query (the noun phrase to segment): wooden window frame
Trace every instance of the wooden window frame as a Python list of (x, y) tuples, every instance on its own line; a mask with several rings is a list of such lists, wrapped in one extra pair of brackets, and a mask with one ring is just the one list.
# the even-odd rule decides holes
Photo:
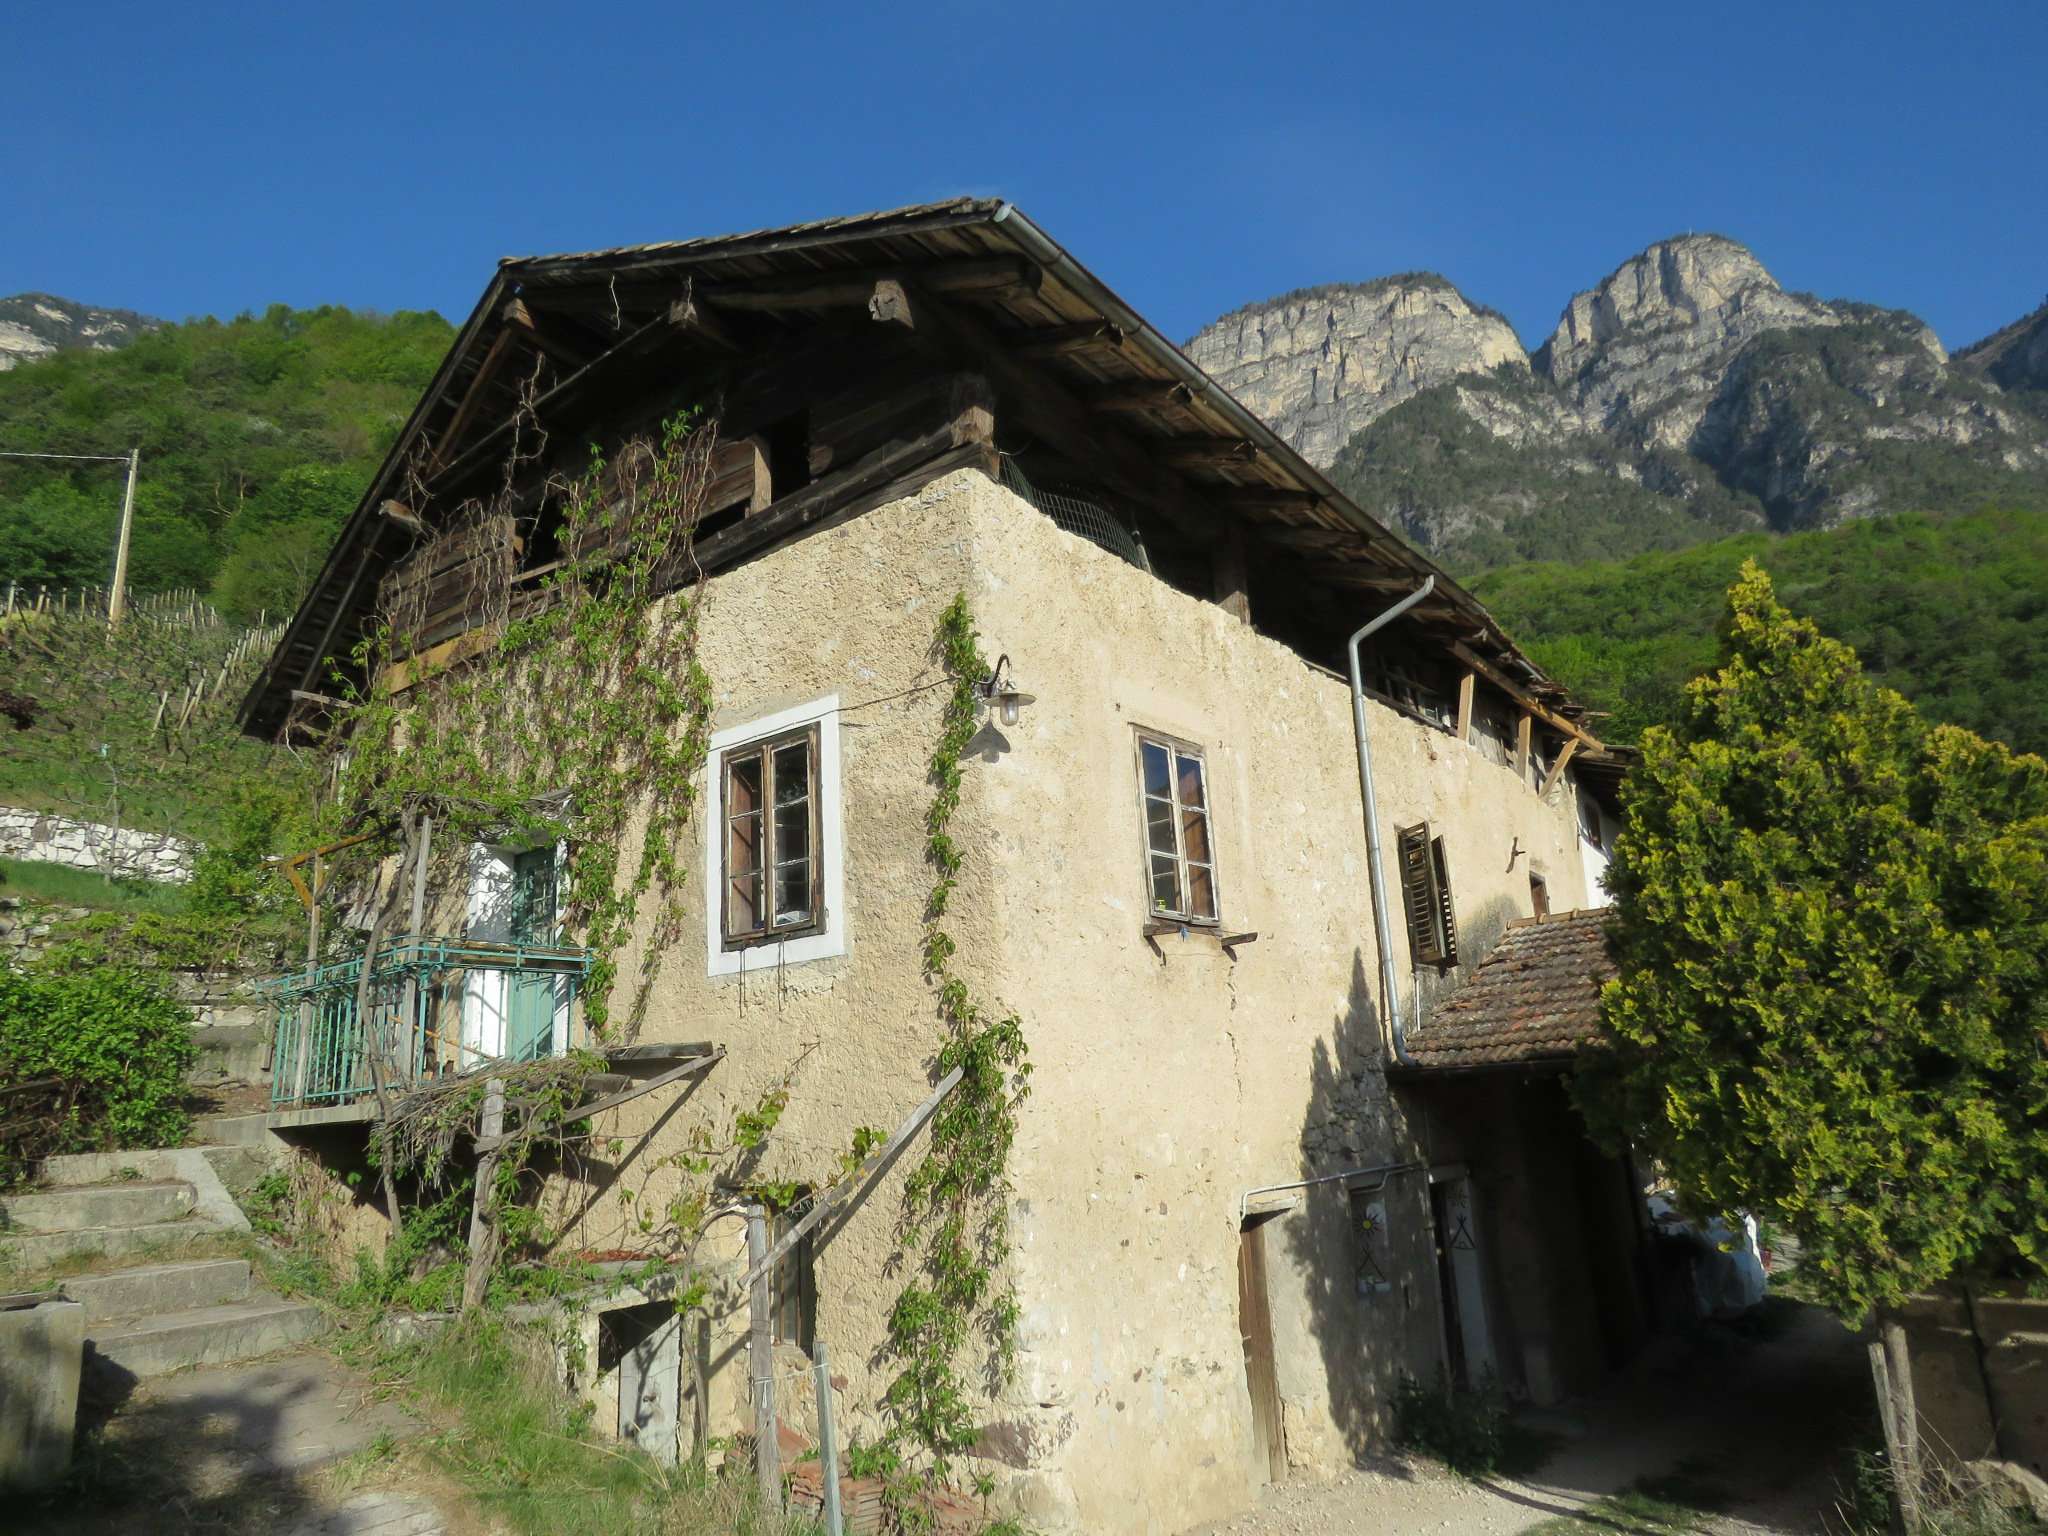
[[(785, 1257), (778, 1262), (769, 1278), (771, 1333), (774, 1342), (791, 1344), (810, 1354), (815, 1336), (816, 1295), (814, 1231), (805, 1233)], [(771, 1244), (778, 1241), (809, 1208), (811, 1193), (807, 1189), (792, 1206), (776, 1214), (771, 1221)]]
[[(717, 902), (722, 946), (726, 951), (742, 950), (823, 932), (826, 927), (823, 830), (823, 768), (819, 724), (814, 722), (726, 746), (717, 755), (719, 798)], [(777, 852), (774, 829), (774, 760), (779, 751), (801, 743), (806, 750), (809, 872), (807, 917), (799, 922), (777, 924)], [(761, 924), (751, 928), (735, 928), (732, 897), (732, 771), (735, 763), (756, 757), (761, 764), (760, 833)]]
[[(1206, 752), (1199, 744), (1142, 726), (1134, 728), (1134, 755), (1143, 894), (1147, 918), (1210, 928), (1221, 926), (1223, 906), (1216, 832), (1213, 788), (1207, 767)], [(1170, 758), (1169, 786), (1173, 813), (1174, 853), (1178, 909), (1170, 910), (1157, 906), (1154, 892), (1149, 812), (1143, 752), (1148, 744), (1165, 750)], [(1209, 860), (1192, 862), (1208, 871), (1212, 911), (1208, 916), (1190, 912), (1192, 887), (1185, 847), (1185, 811), (1180, 798), (1177, 759), (1191, 757), (1199, 766), (1203, 796), (1201, 812), (1208, 830)]]

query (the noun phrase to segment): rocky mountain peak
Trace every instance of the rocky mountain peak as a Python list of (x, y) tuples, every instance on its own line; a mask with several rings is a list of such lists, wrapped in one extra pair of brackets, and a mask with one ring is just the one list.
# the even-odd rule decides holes
[(44, 358), (59, 351), (79, 349), (112, 350), (127, 345), (144, 332), (157, 328), (162, 322), (130, 310), (101, 309), (45, 293), (26, 293), (0, 299), (0, 372)]
[(1504, 364), (1526, 370), (1527, 356), (1505, 316), (1468, 300), (1448, 279), (1418, 271), (1355, 284), (1336, 284), (1304, 289), (1234, 311), (1201, 330), (1186, 346), (1186, 353), (1315, 465), (1328, 466), (1351, 436), (1376, 417), (1425, 389), (1463, 374), (1488, 372)]
[(1690, 234), (1658, 242), (1622, 264), (1594, 289), (1574, 295), (1537, 360), (1537, 368), (1559, 384), (1573, 381), (1602, 350), (1634, 333), (1682, 332), (1689, 347), (1716, 347), (1738, 343), (1764, 330), (1835, 322), (1829, 306), (1809, 297), (1787, 293), (1746, 246), (1715, 234)]

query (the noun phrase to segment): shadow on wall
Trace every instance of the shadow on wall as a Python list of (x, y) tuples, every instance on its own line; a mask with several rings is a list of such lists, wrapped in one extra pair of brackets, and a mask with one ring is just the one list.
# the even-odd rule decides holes
[[(1394, 1392), (1404, 1372), (1433, 1383), (1443, 1371), (1440, 1294), (1426, 1165), (1432, 1160), (1425, 1125), (1412, 1125), (1385, 1078), (1389, 1047), (1380, 1023), (1367, 957), (1357, 950), (1345, 1010), (1335, 1018), (1330, 1038), (1314, 1042), (1300, 1144), (1304, 1179), (1416, 1162), (1425, 1168), (1321, 1184), (1302, 1191), (1300, 1207), (1274, 1225), (1306, 1298), (1305, 1326), (1327, 1382), (1330, 1419), (1348, 1457), (1360, 1466), (1387, 1448)], [(1467, 918), (1463, 965), (1423, 986), (1424, 1020), (1520, 911), (1498, 898)], [(1417, 978), (1403, 978), (1399, 1003), (1411, 1010)], [(1315, 1459), (1305, 1446), (1289, 1446), (1290, 1461)]]
[[(1327, 1382), (1330, 1419), (1348, 1457), (1362, 1465), (1384, 1437), (1392, 1392), (1404, 1369), (1411, 1369), (1412, 1313), (1420, 1312), (1433, 1329), (1436, 1302), (1428, 1287), (1426, 1234), (1427, 1188), (1417, 1175), (1391, 1176), (1379, 1190), (1351, 1190), (1345, 1180), (1309, 1187), (1275, 1233), (1306, 1297), (1305, 1327)], [(1314, 1178), (1411, 1160), (1415, 1154), (1385, 1082), (1383, 1039), (1365, 955), (1356, 951), (1346, 1009), (1335, 1019), (1331, 1040), (1317, 1039), (1311, 1058), (1309, 1091), (1300, 1140), (1303, 1178)], [(1308, 1446), (1292, 1435), (1288, 1460), (1297, 1464), (1313, 1458)], [(1365, 1230), (1369, 1209), (1382, 1218)]]

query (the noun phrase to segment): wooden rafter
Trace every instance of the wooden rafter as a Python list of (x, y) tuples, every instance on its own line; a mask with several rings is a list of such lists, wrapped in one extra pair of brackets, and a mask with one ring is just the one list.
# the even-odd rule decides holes
[(1453, 655), (1473, 671), (1506, 694), (1537, 719), (1574, 741), (1598, 750), (1603, 744), (1589, 731), (1563, 714), (1542, 703), (1531, 689), (1513, 682), (1496, 667), (1482, 658), (1464, 643), (1453, 641), (1450, 646)]

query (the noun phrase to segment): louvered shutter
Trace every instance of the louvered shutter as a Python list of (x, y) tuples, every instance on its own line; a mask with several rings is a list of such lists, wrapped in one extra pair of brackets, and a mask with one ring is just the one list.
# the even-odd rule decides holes
[(1457, 931), (1443, 839), (1439, 836), (1431, 840), (1431, 857), (1440, 924), (1439, 938), (1440, 964), (1455, 965), (1458, 958)]
[(1432, 836), (1427, 822), (1396, 830), (1397, 856), (1402, 884), (1404, 914), (1408, 928), (1412, 962), (1417, 965), (1449, 966), (1456, 963), (1456, 930), (1443, 839)]

